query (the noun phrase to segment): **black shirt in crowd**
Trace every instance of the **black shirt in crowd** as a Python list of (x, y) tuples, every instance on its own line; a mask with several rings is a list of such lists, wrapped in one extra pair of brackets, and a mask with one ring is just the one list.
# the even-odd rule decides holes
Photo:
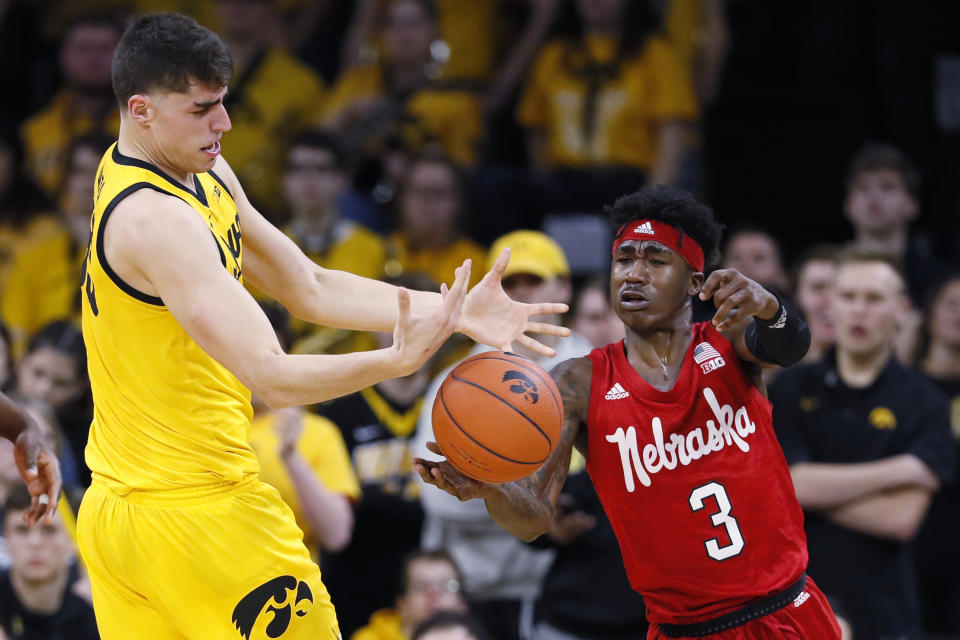
[(19, 600), (14, 591), (9, 570), (0, 572), (0, 625), (9, 640), (100, 640), (93, 609), (89, 603), (75, 594), (71, 588), (79, 577), (75, 565), (70, 571), (62, 603), (58, 611), (51, 614), (41, 614), (28, 611)]
[[(820, 362), (783, 371), (776, 380), (770, 394), (774, 405), (774, 425), (789, 464), (808, 462), (845, 464), (873, 461), (907, 453), (915, 454), (946, 484), (952, 479), (955, 451), (949, 429), (947, 399), (932, 384), (891, 358), (873, 384), (865, 388), (850, 388), (840, 379), (833, 352)], [(847, 613), (857, 640), (920, 636), (920, 615), (911, 545), (863, 533), (834, 523), (816, 511), (807, 510), (805, 526), (810, 556), (808, 572), (828, 597), (837, 599)]]

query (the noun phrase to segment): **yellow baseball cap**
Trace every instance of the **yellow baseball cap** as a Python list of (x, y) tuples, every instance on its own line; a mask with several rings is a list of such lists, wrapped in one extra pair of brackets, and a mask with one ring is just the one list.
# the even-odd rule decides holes
[(487, 270), (491, 269), (502, 250), (509, 247), (511, 251), (510, 261), (503, 275), (504, 278), (517, 274), (531, 274), (546, 280), (556, 277), (570, 277), (569, 265), (563, 249), (549, 236), (539, 231), (529, 230), (518, 230), (500, 237), (493, 243), (488, 254)]

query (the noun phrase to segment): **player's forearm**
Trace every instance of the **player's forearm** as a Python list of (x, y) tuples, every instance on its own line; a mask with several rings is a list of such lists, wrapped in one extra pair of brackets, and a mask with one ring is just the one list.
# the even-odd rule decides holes
[(496, 493), (484, 500), (489, 514), (496, 523), (513, 536), (524, 541), (530, 541), (549, 531), (553, 518), (553, 509), (548, 502), (539, 498), (531, 491), (523, 485), (523, 481), (496, 485)]
[(836, 507), (870, 494), (908, 485), (930, 486), (936, 480), (922, 462), (908, 453), (871, 462), (842, 464), (820, 463), (799, 463), (791, 466), (791, 473), (798, 499), (803, 508), (818, 510)]
[(4, 394), (0, 392), (0, 434), (14, 443), (21, 433), (27, 429), (29, 423), (23, 411), (8, 397)]
[[(397, 320), (397, 288), (389, 284), (342, 271), (318, 269), (310, 274), (303, 290), (289, 301), (282, 300), (293, 315), (308, 322), (345, 329), (392, 332)], [(428, 312), (441, 304), (442, 298), (438, 292), (411, 291), (412, 310), (414, 314)]]
[(295, 449), (283, 458), (287, 470), (299, 498), (304, 515), (314, 534), (316, 541), (323, 549), (335, 552), (343, 550), (351, 540), (354, 523), (353, 513), (347, 498), (328, 489), (316, 474), (314, 470)]
[(828, 518), (835, 523), (873, 536), (904, 542), (912, 540), (919, 530), (923, 522), (931, 500), (931, 490), (917, 487), (904, 487), (894, 490), (870, 495), (846, 504), (830, 509), (827, 513)]

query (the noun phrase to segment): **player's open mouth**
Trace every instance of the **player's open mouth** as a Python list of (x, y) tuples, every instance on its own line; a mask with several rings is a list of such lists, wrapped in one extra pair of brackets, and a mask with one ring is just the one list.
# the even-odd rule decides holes
[(637, 291), (631, 290), (626, 290), (621, 292), (620, 297), (621, 306), (625, 309), (630, 310), (643, 308), (648, 305), (650, 301), (648, 297)]
[(204, 152), (213, 157), (216, 157), (220, 152), (220, 144), (219, 140), (208, 146), (201, 149)]

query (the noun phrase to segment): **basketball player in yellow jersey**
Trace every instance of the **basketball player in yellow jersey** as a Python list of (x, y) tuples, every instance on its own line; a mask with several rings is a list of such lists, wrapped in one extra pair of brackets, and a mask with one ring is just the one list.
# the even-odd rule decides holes
[[(153, 14), (132, 21), (113, 55), (113, 83), (122, 114), (120, 136), (99, 166), (82, 291), (82, 320), (95, 407), (86, 457), (94, 478), (77, 517), (79, 545), (90, 576), (97, 619), (103, 639), (336, 639), (339, 634), (332, 605), (290, 512), (273, 488), (258, 482), (256, 458), (245, 438), (251, 416), (250, 390), (272, 407), (313, 403), (357, 391), (389, 377), (412, 374), (455, 330), (501, 349), (516, 341), (549, 354), (552, 350), (523, 333), (527, 330), (566, 336), (566, 329), (530, 321), (530, 316), (564, 311), (565, 304), (524, 305), (512, 302), (499, 286), (509, 251), (469, 294), (470, 262), (457, 269), (453, 286), (438, 293), (414, 292), (316, 266), (250, 205), (232, 170), (220, 156), (220, 138), (231, 126), (223, 102), (232, 67), (226, 47), (217, 36), (183, 15)], [(288, 355), (283, 352), (266, 317), (241, 284), (245, 278), (306, 321), (357, 330), (394, 331), (394, 344), (387, 349), (341, 355)]]

